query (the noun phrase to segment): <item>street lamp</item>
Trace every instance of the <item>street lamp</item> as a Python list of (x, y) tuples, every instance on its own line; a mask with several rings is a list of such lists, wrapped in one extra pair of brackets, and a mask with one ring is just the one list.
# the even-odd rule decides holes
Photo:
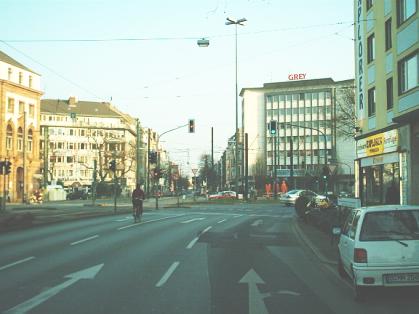
[(227, 17), (225, 24), (226, 25), (235, 25), (235, 122), (236, 126), (235, 135), (235, 143), (236, 141), (235, 148), (235, 178), (236, 194), (238, 195), (239, 190), (238, 187), (238, 158), (239, 154), (238, 143), (239, 134), (238, 129), (238, 95), (237, 72), (237, 25), (239, 25), (244, 26), (244, 22), (247, 22), (246, 18), (240, 18), (242, 19), (235, 20), (229, 17)]

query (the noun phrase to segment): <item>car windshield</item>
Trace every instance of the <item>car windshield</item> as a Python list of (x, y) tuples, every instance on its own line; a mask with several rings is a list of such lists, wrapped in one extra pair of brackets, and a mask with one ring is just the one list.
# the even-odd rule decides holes
[(291, 190), (287, 193), (290, 194), (295, 194), (300, 192), (302, 190)]
[(360, 235), (360, 241), (369, 241), (392, 240), (410, 240), (419, 239), (419, 209), (417, 210), (405, 210), (401, 211), (399, 210), (367, 213), (365, 216)]

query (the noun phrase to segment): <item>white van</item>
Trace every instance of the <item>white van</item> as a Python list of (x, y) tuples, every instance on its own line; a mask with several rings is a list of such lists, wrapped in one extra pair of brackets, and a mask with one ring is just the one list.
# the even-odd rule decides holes
[(373, 286), (383, 286), (387, 287), (402, 286), (419, 286), (419, 206), (393, 205), (384, 205), (380, 206), (366, 207), (351, 210), (342, 230), (335, 228), (334, 232), (341, 235), (338, 246), (339, 252), (338, 271), (341, 276), (349, 276), (353, 281), (356, 300), (363, 299), (366, 288)]

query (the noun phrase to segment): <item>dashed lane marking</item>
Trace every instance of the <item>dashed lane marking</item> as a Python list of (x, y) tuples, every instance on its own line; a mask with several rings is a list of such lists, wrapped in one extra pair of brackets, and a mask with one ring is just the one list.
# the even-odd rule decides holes
[(177, 261), (173, 263), (162, 277), (156, 285), (156, 287), (161, 287), (165, 284), (176, 269), (179, 265), (181, 263)]
[(35, 257), (34, 256), (30, 256), (32, 257), (25, 258), (9, 264), (5, 265), (1, 267), (0, 266), (0, 271), (17, 265), (22, 263), (27, 262), (33, 259), (35, 259)]
[(99, 237), (99, 235), (96, 235), (89, 237), (81, 240), (70, 243), (71, 246), (83, 243), (87, 241), (92, 240)]

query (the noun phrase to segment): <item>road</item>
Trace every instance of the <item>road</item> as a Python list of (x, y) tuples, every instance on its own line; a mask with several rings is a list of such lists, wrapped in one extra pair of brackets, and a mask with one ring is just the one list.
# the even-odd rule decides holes
[(225, 314), (304, 313), (418, 313), (419, 303), (416, 290), (373, 291), (365, 303), (354, 302), (351, 285), (338, 277), (334, 265), (321, 260), (302, 241), (295, 224), (294, 209), (276, 205), (254, 203), (227, 205), (202, 205), (187, 209), (167, 209), (145, 213), (142, 223), (134, 224), (131, 217), (125, 214), (93, 218), (50, 225), (2, 234), (0, 238), (0, 313), (168, 313), (172, 314), (198, 313)]

